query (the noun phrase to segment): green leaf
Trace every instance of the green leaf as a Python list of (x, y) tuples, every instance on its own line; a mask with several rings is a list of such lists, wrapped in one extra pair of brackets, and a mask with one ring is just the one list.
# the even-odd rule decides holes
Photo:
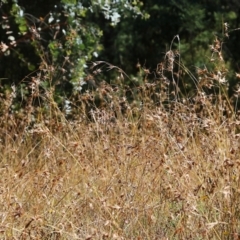
[(76, 4), (76, 0), (62, 0), (60, 1), (64, 4)]

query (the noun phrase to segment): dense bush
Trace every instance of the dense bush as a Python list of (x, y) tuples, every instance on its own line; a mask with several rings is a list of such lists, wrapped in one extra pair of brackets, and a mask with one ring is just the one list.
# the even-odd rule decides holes
[[(138, 0), (133, 5), (125, 1), (108, 3), (107, 1), (80, 1), (52, 1), (46, 4), (44, 1), (25, 1), (3, 1), (1, 8), (1, 19), (2, 23), (1, 32), (1, 63), (0, 70), (2, 93), (6, 95), (11, 86), (16, 85), (15, 109), (20, 109), (19, 102), (24, 106), (31, 102), (32, 105), (43, 103), (43, 94), (50, 92), (54, 92), (54, 98), (60, 105), (64, 103), (64, 99), (77, 92), (81, 91), (82, 85), (86, 84), (85, 78), (88, 74), (88, 64), (92, 59), (97, 57), (102, 49), (100, 41), (102, 34), (99, 24), (91, 19), (93, 15), (104, 19), (108, 19), (109, 25), (116, 25), (125, 11), (129, 11), (134, 15), (142, 14), (138, 7)], [(35, 93), (33, 98), (29, 99), (33, 92)]]
[[(207, 65), (209, 74), (208, 79), (212, 80), (211, 76), (217, 76), (218, 72), (222, 73), (227, 80), (225, 91), (227, 95), (233, 96), (237, 80), (235, 72), (238, 72), (238, 52), (233, 49), (238, 47), (238, 28), (239, 18), (237, 12), (240, 6), (234, 2), (218, 1), (218, 4), (213, 6), (209, 0), (198, 3), (189, 0), (175, 1), (160, 1), (150, 0), (145, 2), (139, 1), (84, 1), (72, 1), (68, 0), (56, 1), (47, 4), (43, 1), (15, 1), (2, 1), (1, 12), (2, 26), (0, 30), (1, 36), (1, 57), (0, 71), (2, 96), (6, 99), (10, 98), (11, 87), (15, 90), (10, 111), (15, 112), (25, 107), (38, 106), (45, 110), (49, 108), (47, 99), (52, 98), (62, 110), (76, 104), (86, 90), (96, 90), (105, 81), (113, 86), (124, 87), (121, 91), (126, 91), (128, 100), (132, 101), (138, 92), (137, 88), (143, 84), (146, 76), (154, 82), (163, 79), (161, 69), (164, 69), (164, 78), (170, 85), (170, 92), (176, 90), (175, 82), (182, 94), (192, 97), (196, 90), (196, 84), (193, 80), (194, 75), (196, 79), (198, 74)], [(100, 97), (98, 93), (94, 97), (91, 106), (95, 104), (100, 105)], [(209, 46), (211, 42), (216, 42), (211, 46), (212, 56), (209, 52)], [(209, 95), (216, 90), (205, 89)], [(219, 64), (219, 56), (224, 60), (222, 64)], [(172, 63), (172, 69), (168, 66), (169, 62)]]

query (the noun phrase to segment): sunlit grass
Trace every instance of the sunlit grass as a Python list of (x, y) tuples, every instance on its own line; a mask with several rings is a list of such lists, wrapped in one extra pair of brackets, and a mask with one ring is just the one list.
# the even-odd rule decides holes
[[(1, 174), (0, 195), (0, 229), (1, 239), (239, 239), (240, 197), (240, 152), (239, 115), (231, 106), (231, 101), (222, 91), (205, 94), (204, 87), (209, 88), (210, 83), (218, 90), (222, 83), (205, 70), (199, 73), (201, 80), (194, 79), (196, 86), (195, 97), (174, 97), (175, 86), (171, 87), (163, 74), (154, 82), (145, 82), (131, 91), (127, 88), (120, 88), (104, 83), (94, 92), (88, 91), (80, 96), (72, 105), (72, 117), (67, 117), (59, 110), (50, 93), (46, 96), (49, 103), (46, 113), (27, 108), (25, 113), (10, 114), (7, 107), (1, 111), (6, 114), (1, 117), (0, 170)], [(11, 106), (11, 98), (3, 99), (5, 106)], [(30, 125), (28, 115), (35, 115), (35, 121)], [(99, 103), (98, 109), (93, 99), (96, 95)], [(127, 101), (129, 94), (133, 100)]]

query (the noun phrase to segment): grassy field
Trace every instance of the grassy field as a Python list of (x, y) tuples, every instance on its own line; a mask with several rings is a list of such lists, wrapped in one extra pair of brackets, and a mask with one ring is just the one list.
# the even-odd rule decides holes
[[(240, 128), (239, 114), (222, 90), (225, 83), (219, 72), (209, 72), (199, 69), (196, 90), (193, 97), (179, 97), (176, 85), (174, 97), (170, 97), (169, 86), (163, 74), (153, 83), (145, 81), (138, 89), (138, 97), (129, 103), (124, 96), (116, 96), (119, 91), (107, 84), (99, 86), (96, 93), (105, 100), (105, 105), (88, 111), (86, 100), (92, 97), (90, 90), (79, 98), (78, 113), (70, 120), (58, 109), (54, 100), (49, 101), (48, 115), (41, 114), (37, 109), (27, 108), (18, 113), (17, 117), (8, 111), (11, 104), (11, 95), (2, 99), (3, 106), (1, 121), (0, 164), (0, 239), (136, 239), (240, 239)], [(204, 90), (209, 84), (218, 90), (206, 95)], [(34, 123), (30, 124), (33, 115), (35, 116)]]

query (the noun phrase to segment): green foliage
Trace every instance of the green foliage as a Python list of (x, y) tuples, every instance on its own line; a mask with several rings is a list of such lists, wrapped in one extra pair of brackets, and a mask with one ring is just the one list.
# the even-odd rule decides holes
[(29, 29), (27, 29), (27, 25), (26, 21), (24, 17), (24, 13), (20, 6), (16, 3), (15, 2), (12, 6), (11, 15), (15, 17), (15, 21), (17, 25), (18, 24), (19, 29), (21, 34), (27, 33), (25, 32)]
[[(159, 77), (157, 71), (157, 66), (166, 60), (166, 53), (171, 49), (174, 53), (178, 51), (178, 69), (188, 67), (190, 72), (196, 74), (196, 69), (203, 68), (207, 63), (210, 71), (217, 71), (212, 61), (209, 46), (216, 38), (220, 40), (222, 48), (221, 50), (226, 64), (230, 68), (228, 75), (232, 88), (236, 83), (234, 72), (238, 72), (238, 66), (240, 57), (238, 52), (233, 50), (239, 46), (238, 36), (236, 30), (240, 21), (237, 13), (240, 8), (234, 0), (227, 3), (222, 0), (217, 1), (215, 5), (209, 0), (199, 2), (188, 0), (175, 1), (177, 0), (163, 1), (151, 0), (147, 1), (133, 0), (135, 1), (99, 0), (84, 1), (73, 0), (51, 1), (47, 5), (42, 1), (13, 0), (15, 1), (2, 1), (2, 26), (0, 30), (1, 38), (1, 57), (0, 76), (6, 79), (1, 84), (10, 86), (14, 83), (18, 85), (25, 84), (23, 88), (29, 88), (26, 94), (31, 92), (33, 78), (39, 80), (40, 96), (53, 88), (56, 99), (63, 99), (82, 92), (89, 76), (92, 74), (90, 64), (99, 58), (125, 70), (129, 76), (138, 76), (139, 79), (130, 78), (125, 80), (129, 87), (135, 86), (144, 81), (146, 75), (154, 80)], [(178, 80), (186, 92), (194, 89), (194, 83), (189, 75), (178, 75)], [(114, 79), (107, 79), (106, 75), (101, 78), (113, 83)], [(103, 67), (94, 71), (102, 72)], [(23, 96), (18, 96), (16, 102), (20, 100)], [(43, 96), (40, 101), (33, 101), (44, 103)], [(170, 81), (174, 80), (169, 72)], [(230, 26), (226, 32), (225, 26)], [(26, 99), (23, 103), (27, 104), (27, 97)]]
[[(115, 26), (124, 15), (126, 11), (131, 12), (134, 16), (142, 14), (139, 7), (142, 3), (139, 1), (134, 1), (132, 5), (127, 1), (77, 1), (71, 0), (53, 1), (47, 6), (37, 1), (28, 2), (16, 0), (12, 2), (3, 2), (2, 12), (4, 12), (2, 29), (1, 34), (7, 37), (2, 44), (1, 59), (8, 58), (1, 66), (0, 75), (8, 79), (4, 84), (24, 84), (28, 81), (30, 89), (32, 85), (32, 79), (37, 79), (42, 92), (51, 91), (52, 86), (55, 90), (55, 95), (68, 96), (72, 94), (74, 89), (76, 91), (81, 91), (81, 86), (85, 83), (84, 78), (88, 75), (87, 67), (90, 61), (94, 58), (98, 57), (103, 47), (100, 41), (103, 33), (97, 22), (92, 21), (92, 16), (102, 16), (110, 22), (110, 25)], [(13, 72), (6, 72), (10, 67), (9, 62), (15, 61)], [(27, 84), (24, 88), (28, 88)]]
[[(103, 58), (116, 65), (123, 67), (127, 72), (135, 75), (138, 70), (135, 66), (139, 61), (143, 67), (148, 68), (151, 72), (156, 69), (156, 65), (165, 58), (165, 54), (170, 48), (170, 43), (174, 36), (179, 35), (180, 39), (180, 49), (181, 59), (185, 65), (189, 67), (191, 72), (195, 73), (197, 67), (202, 67), (206, 64), (210, 63), (210, 55), (209, 46), (217, 36), (223, 43), (223, 47), (224, 57), (227, 61), (231, 60), (231, 67), (237, 71), (236, 65), (238, 64), (240, 57), (237, 51), (233, 48), (239, 45), (239, 41), (233, 36), (227, 39), (224, 35), (224, 23), (227, 22), (232, 28), (239, 26), (240, 20), (237, 13), (240, 6), (231, 1), (227, 3), (223, 0), (213, 4), (211, 1), (205, 1), (199, 2), (188, 0), (174, 1), (176, 0), (166, 1), (162, 1), (150, 0), (145, 2), (142, 8), (151, 16), (147, 19), (139, 18), (133, 19), (126, 17), (114, 28), (109, 28), (108, 25), (104, 26), (103, 45), (107, 46), (103, 54)], [(172, 47), (174, 50), (178, 49), (178, 42), (175, 41)], [(236, 79), (230, 79), (233, 83)]]

